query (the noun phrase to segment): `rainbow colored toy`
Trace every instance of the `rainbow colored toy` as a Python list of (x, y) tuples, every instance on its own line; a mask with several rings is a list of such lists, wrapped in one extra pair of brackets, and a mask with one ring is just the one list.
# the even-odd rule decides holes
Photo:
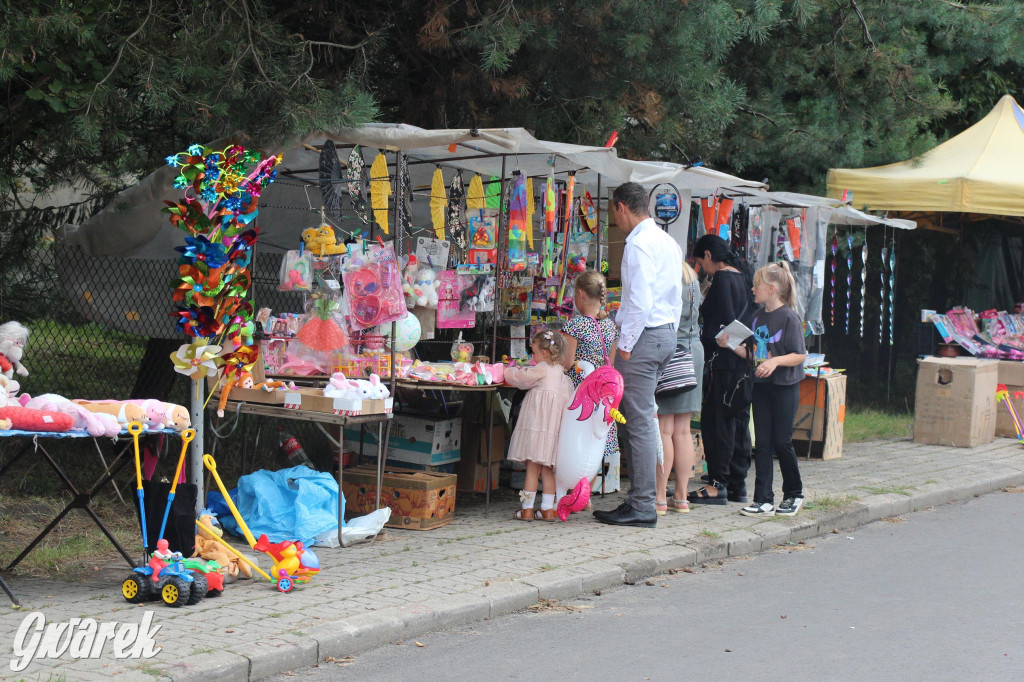
[[(1005, 404), (1009, 412), (1017, 433), (1018, 440), (1024, 444), (1024, 426), (1018, 414), (1005, 384), (998, 384), (996, 395), (997, 402), (1001, 402)], [(1019, 391), (1015, 391), (1013, 398), (1019, 400), (1024, 399), (1024, 392)]]

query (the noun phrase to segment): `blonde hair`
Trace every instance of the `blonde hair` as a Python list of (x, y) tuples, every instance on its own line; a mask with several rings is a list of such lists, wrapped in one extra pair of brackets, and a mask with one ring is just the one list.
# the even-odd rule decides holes
[(605, 319), (608, 315), (606, 310), (607, 286), (604, 276), (596, 270), (585, 270), (576, 277), (574, 285), (576, 291), (582, 291), (590, 298), (599, 301), (601, 308), (595, 319)]
[(556, 364), (560, 364), (565, 353), (565, 343), (561, 333), (545, 328), (534, 333), (531, 339), (531, 343), (536, 343), (544, 350), (548, 351), (551, 355)]
[(684, 260), (682, 264), (682, 282), (687, 285), (692, 284), (697, 279), (697, 275), (691, 266)]
[(787, 261), (781, 261), (764, 266), (757, 270), (754, 276), (754, 284), (758, 285), (762, 283), (775, 286), (782, 303), (799, 312), (797, 300), (795, 279)]

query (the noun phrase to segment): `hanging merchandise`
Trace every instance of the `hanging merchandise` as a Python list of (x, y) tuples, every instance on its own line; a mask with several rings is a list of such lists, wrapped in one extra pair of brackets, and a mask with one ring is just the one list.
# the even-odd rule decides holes
[(534, 247), (533, 228), (533, 220), (535, 212), (535, 200), (533, 182), (532, 178), (528, 178), (526, 182), (526, 197), (527, 201), (526, 208), (526, 235), (529, 249), (532, 251)]
[(788, 259), (792, 262), (799, 262), (801, 255), (801, 237), (800, 233), (802, 225), (800, 217), (786, 219), (786, 228), (788, 241), (787, 252)]
[(370, 167), (370, 197), (375, 221), (381, 228), (385, 234), (389, 234), (389, 227), (388, 208), (391, 191), (390, 178), (385, 153), (379, 153)]
[[(455, 252), (451, 257), (453, 261), (464, 256), (468, 245), (466, 230), (466, 217), (467, 203), (465, 190), (460, 173), (456, 172), (449, 188), (449, 195), (446, 218), (448, 234), (455, 247)], [(438, 262), (434, 265), (440, 268), (448, 264)]]
[(508, 219), (508, 243), (507, 247), (508, 259), (508, 271), (513, 272), (519, 272), (526, 269), (526, 236), (530, 227), (527, 220), (528, 204), (527, 184), (520, 171), (513, 171), (512, 194), (509, 206)]
[(831, 270), (830, 309), (830, 327), (835, 328), (835, 315), (837, 294), (836, 293), (836, 276), (838, 240), (837, 241), (838, 227), (836, 227), (833, 232), (831, 244), (831, 253), (832, 257)]
[(460, 332), (457, 340), (452, 343), (450, 355), (452, 361), (467, 363), (472, 359), (474, 351), (474, 344), (464, 341), (462, 332)]
[(317, 285), (307, 307), (307, 316), (295, 337), (310, 350), (332, 352), (347, 346), (348, 338), (338, 321), (334, 319), (338, 312), (340, 305), (341, 293), (339, 283), (327, 273), (319, 273), (317, 277)]
[(326, 256), (346, 253), (345, 244), (338, 244), (333, 227), (322, 222), (318, 227), (311, 227), (306, 229), (300, 234), (305, 250), (316, 256)]
[(888, 261), (888, 249), (886, 245), (885, 234), (883, 225), (883, 238), (882, 247), (880, 251), (881, 260), (880, 269), (880, 290), (879, 299), (880, 303), (879, 318), (879, 346), (884, 342), (884, 330), (886, 318), (885, 310), (886, 302), (886, 278), (885, 271)]
[(475, 326), (476, 316), (474, 310), (461, 308), (461, 292), (472, 283), (472, 276), (459, 276), (455, 270), (445, 270), (438, 273), (438, 278), (440, 282), (438, 307), (437, 308), (437, 328), (471, 328)]
[(412, 211), (411, 203), (413, 200), (412, 187), (407, 158), (404, 153), (398, 152), (397, 159), (396, 182), (398, 186), (398, 202), (402, 209), (400, 214), (401, 224), (401, 228), (404, 234), (408, 234), (412, 227), (412, 223), (411, 219)]
[(752, 207), (748, 209), (748, 229), (749, 237), (747, 245), (747, 260), (754, 265), (755, 272), (760, 267), (759, 260), (759, 252), (762, 234), (763, 211)]
[(313, 262), (311, 252), (304, 250), (288, 250), (282, 260), (279, 275), (279, 290), (284, 291), (308, 291), (312, 285), (312, 270)]
[(712, 195), (701, 200), (701, 215), (705, 233), (713, 235), (717, 235), (716, 215), (718, 209), (717, 198)]
[(360, 148), (357, 144), (351, 151), (348, 161), (348, 168), (345, 174), (351, 205), (359, 220), (365, 225), (369, 225), (369, 206), (367, 200), (369, 183), (364, 162)]
[(446, 207), (448, 203), (448, 198), (446, 193), (441, 170), (439, 166), (434, 172), (432, 180), (430, 204), (432, 225), (438, 240), (444, 240), (445, 234), (445, 229)]
[(894, 309), (895, 277), (896, 255), (896, 235), (895, 228), (893, 229), (891, 247), (889, 253), (889, 345), (894, 346)]
[(480, 174), (475, 174), (470, 182), (466, 195), (466, 210), (481, 210), (486, 208), (483, 185)]
[(353, 246), (343, 263), (344, 294), (349, 316), (349, 329), (355, 331), (363, 330), (374, 326), (401, 319), (407, 310), (402, 288), (402, 279), (392, 242), (369, 245), (364, 242)]
[(866, 304), (866, 290), (868, 253), (867, 232), (866, 226), (865, 231), (864, 240), (861, 253), (862, 259), (861, 284), (860, 315), (860, 324), (859, 335), (862, 340), (864, 336)]
[(847, 237), (848, 246), (847, 263), (847, 280), (846, 303), (845, 332), (848, 336), (850, 332), (852, 289), (853, 255), (853, 238), (852, 229)]
[(734, 200), (730, 198), (723, 197), (717, 201), (718, 205), (715, 214), (715, 227), (717, 235), (727, 242), (731, 239), (730, 229), (732, 212)]
[[(664, 183), (653, 188), (649, 196), (649, 204), (652, 200), (654, 205), (653, 218), (665, 229), (680, 217), (682, 201), (679, 190), (672, 184)], [(584, 196), (589, 200), (589, 192)]]
[(578, 214), (574, 201), (575, 179), (575, 172), (570, 170), (566, 194), (564, 218), (564, 224), (563, 245), (561, 258), (559, 266), (559, 272), (563, 277), (563, 284), (566, 270), (569, 239), (572, 227), (574, 216)]
[(498, 211), (494, 209), (468, 210), (468, 229), (470, 236), (470, 246), (467, 256), (468, 263), (480, 265), (488, 263), (495, 264), (497, 259), (497, 245)]
[(517, 274), (512, 277), (508, 286), (503, 287), (501, 291), (500, 314), (500, 323), (505, 324), (528, 324), (530, 319), (533, 285), (533, 278), (527, 274)]
[(544, 210), (545, 239), (542, 268), (542, 275), (549, 278), (553, 273), (553, 253), (555, 242), (555, 234), (557, 219), (557, 202), (553, 169), (550, 167), (545, 187)]
[(503, 183), (500, 178), (494, 176), (490, 176), (486, 186), (485, 195), (485, 207), (491, 209), (497, 209), (501, 208), (501, 192)]
[(581, 220), (585, 229), (592, 233), (596, 233), (597, 229), (597, 212), (594, 200), (589, 191), (585, 191), (581, 199)]
[(321, 149), (319, 160), (319, 182), (325, 213), (340, 220), (342, 216), (341, 202), (342, 203), (339, 184), (343, 175), (341, 166), (334, 143), (328, 139), (324, 143)]
[(496, 278), (494, 274), (480, 274), (472, 277), (471, 283), (461, 291), (459, 298), (459, 311), (470, 310), (474, 312), (491, 312), (494, 308), (494, 299)]

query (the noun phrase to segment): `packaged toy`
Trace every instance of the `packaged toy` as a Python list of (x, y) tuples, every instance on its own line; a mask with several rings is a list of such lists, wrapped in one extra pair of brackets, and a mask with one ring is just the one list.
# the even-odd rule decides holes
[(308, 291), (312, 286), (313, 280), (312, 273), (313, 265), (311, 252), (307, 251), (290, 250), (286, 252), (281, 264), (279, 275), (279, 289), (283, 291), (290, 291), (295, 290)]

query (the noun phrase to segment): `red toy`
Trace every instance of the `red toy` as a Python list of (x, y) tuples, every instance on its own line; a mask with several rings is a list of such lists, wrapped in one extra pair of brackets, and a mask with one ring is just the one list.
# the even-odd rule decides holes
[(305, 548), (301, 542), (284, 541), (279, 543), (270, 543), (268, 537), (263, 533), (253, 546), (254, 550), (268, 554), (274, 561), (271, 573), (277, 580), (277, 589), (282, 592), (289, 592), (293, 587), (293, 583), (306, 583), (320, 571), (319, 558), (310, 550)]

